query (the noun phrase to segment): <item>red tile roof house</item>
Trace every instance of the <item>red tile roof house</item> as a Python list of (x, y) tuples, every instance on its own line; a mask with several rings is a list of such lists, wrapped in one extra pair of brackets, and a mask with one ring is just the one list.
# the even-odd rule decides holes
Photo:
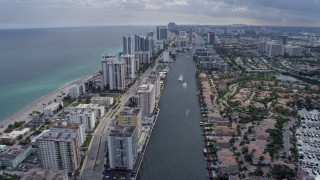
[(213, 127), (213, 129), (217, 136), (232, 136), (233, 134), (234, 132), (235, 134), (235, 129), (233, 129), (227, 126), (215, 126), (217, 127)]
[(267, 143), (267, 141), (263, 140), (257, 140), (255, 141), (251, 141), (249, 145), (246, 147), (248, 147), (248, 151), (253, 153), (252, 162), (252, 164), (256, 165), (260, 164), (269, 165), (271, 164), (271, 156), (268, 154), (266, 153), (265, 155), (264, 153)]
[(254, 133), (255, 138), (262, 140), (266, 140), (270, 139), (270, 136), (268, 132), (266, 131), (269, 129), (274, 129), (276, 121), (273, 119), (265, 119), (261, 122), (260, 122), (259, 126), (255, 127), (255, 135)]
[(316, 91), (320, 91), (320, 86), (314, 85), (313, 85), (309, 88), (312, 90)]
[(217, 164), (219, 173), (224, 174), (237, 174), (238, 172), (238, 165), (236, 159), (233, 154), (234, 153), (229, 150), (221, 150), (223, 151), (218, 151), (217, 154), (218, 160)]

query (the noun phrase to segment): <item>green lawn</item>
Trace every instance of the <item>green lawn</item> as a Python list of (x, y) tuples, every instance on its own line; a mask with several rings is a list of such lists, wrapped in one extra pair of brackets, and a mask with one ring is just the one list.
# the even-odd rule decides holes
[(82, 146), (85, 147), (89, 147), (92, 137), (92, 135), (87, 135), (86, 139)]

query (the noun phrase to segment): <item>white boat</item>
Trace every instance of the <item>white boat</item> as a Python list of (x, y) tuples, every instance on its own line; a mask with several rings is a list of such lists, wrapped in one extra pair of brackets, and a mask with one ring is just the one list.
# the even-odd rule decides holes
[(181, 74), (178, 78), (179, 81), (181, 82), (183, 80), (183, 76)]
[(183, 87), (186, 87), (187, 85), (187, 83), (185, 81), (183, 84)]
[(205, 155), (207, 152), (207, 150), (205, 149), (203, 151)]

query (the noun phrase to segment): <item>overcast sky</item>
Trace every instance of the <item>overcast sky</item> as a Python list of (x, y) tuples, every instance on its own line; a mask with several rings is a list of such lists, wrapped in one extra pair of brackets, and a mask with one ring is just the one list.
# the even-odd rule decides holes
[(0, 28), (23, 27), (69, 26), (98, 25), (162, 25), (172, 21), (178, 24), (214, 24), (212, 25), (235, 24), (264, 25), (315, 26), (320, 26), (320, 0), (0, 0)]

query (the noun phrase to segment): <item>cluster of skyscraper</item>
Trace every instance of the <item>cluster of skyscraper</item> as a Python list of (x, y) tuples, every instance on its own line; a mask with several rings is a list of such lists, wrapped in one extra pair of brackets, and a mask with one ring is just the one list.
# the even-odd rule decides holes
[[(142, 127), (142, 122), (144, 118), (153, 115), (155, 108), (156, 100), (160, 95), (160, 75), (156, 70), (152, 70), (147, 79), (143, 79), (143, 83), (134, 96), (130, 98), (136, 103), (137, 107), (125, 107), (117, 116), (117, 124), (108, 137), (109, 164), (111, 169), (122, 169), (131, 170), (133, 169), (137, 158), (143, 144), (145, 136), (140, 136), (143, 134)], [(153, 38), (153, 33), (151, 32), (145, 36), (134, 34), (136, 35), (128, 35), (123, 37), (123, 51), (118, 58), (114, 55), (107, 54), (103, 55), (102, 65), (103, 79), (104, 85), (108, 87), (109, 90), (125, 90), (125, 81), (135, 78), (137, 73), (141, 67), (150, 64), (150, 57), (152, 57), (155, 52), (155, 41)], [(168, 29), (164, 26), (159, 26), (157, 29), (157, 40), (163, 44), (168, 38)]]
[[(109, 107), (113, 102), (113, 97), (92, 97), (91, 104), (80, 104), (76, 107), (70, 107), (64, 110), (58, 119), (49, 125), (49, 129), (44, 131), (34, 139), (34, 144), (37, 148), (37, 154), (41, 164), (44, 169), (74, 171), (78, 169), (80, 165), (80, 148), (85, 141), (87, 134), (92, 132), (98, 120), (104, 116), (105, 107)], [(135, 108), (125, 107), (117, 116), (117, 125), (108, 137), (108, 146), (110, 167), (116, 169), (132, 169), (139, 153), (139, 147), (143, 138), (139, 138), (143, 134), (142, 127), (143, 118), (154, 114), (156, 100), (160, 95), (160, 74), (155, 70), (153, 70), (141, 86), (132, 99), (138, 104)], [(126, 87), (126, 80), (132, 81), (141, 67), (150, 63), (150, 57), (154, 54), (155, 44), (152, 32), (145, 36), (137, 35), (132, 36), (130, 35), (123, 37), (123, 52), (117, 57), (108, 53), (102, 56), (102, 72), (104, 85), (110, 90), (119, 90), (124, 91)], [(86, 91), (82, 83), (71, 88), (69, 93), (73, 98), (77, 98)], [(168, 39), (167, 29), (164, 27), (158, 27), (157, 35), (162, 41)], [(48, 116), (52, 116), (57, 107), (46, 109), (50, 112)]]
[[(126, 79), (135, 79), (136, 75), (140, 69), (149, 64), (151, 58), (155, 52), (155, 45), (156, 41), (153, 37), (153, 32), (149, 32), (146, 36), (136, 34), (134, 35), (127, 35), (123, 37), (123, 50), (117, 58), (115, 55), (110, 54), (106, 54), (102, 56), (102, 65), (103, 79), (104, 87), (107, 87), (108, 90), (117, 90), (124, 91), (126, 87)], [(168, 40), (168, 28), (165, 26), (157, 26), (157, 42), (161, 42), (162, 44)]]
[(108, 137), (108, 141), (109, 163), (111, 169), (120, 169), (133, 170), (137, 157), (140, 152), (145, 140), (146, 136), (142, 136), (143, 133), (142, 128), (142, 124), (143, 119), (154, 114), (156, 101), (160, 95), (160, 75), (154, 69), (151, 73), (145, 83), (141, 85), (135, 96), (131, 99), (135, 99), (137, 102), (137, 108), (125, 107), (117, 116), (117, 125)]
[[(37, 148), (37, 153), (41, 164), (44, 169), (56, 170), (60, 170), (75, 171), (79, 167), (81, 158), (79, 149), (82, 145), (86, 139), (86, 135), (94, 130), (95, 125), (99, 119), (103, 117), (104, 115), (105, 106), (110, 106), (114, 101), (108, 97), (95, 97), (91, 99), (97, 104), (80, 104), (76, 107), (66, 109), (61, 117), (55, 121), (52, 121), (49, 127), (49, 130), (46, 130), (35, 139), (35, 144)], [(105, 105), (100, 105), (99, 103), (103, 104)]]
[(288, 45), (288, 36), (282, 36), (282, 43), (277, 43), (276, 41), (272, 41), (268, 38), (264, 38), (258, 45), (260, 50), (266, 55), (270, 57), (277, 56), (282, 56), (286, 55), (290, 57), (302, 56), (304, 49), (303, 47), (299, 46)]

